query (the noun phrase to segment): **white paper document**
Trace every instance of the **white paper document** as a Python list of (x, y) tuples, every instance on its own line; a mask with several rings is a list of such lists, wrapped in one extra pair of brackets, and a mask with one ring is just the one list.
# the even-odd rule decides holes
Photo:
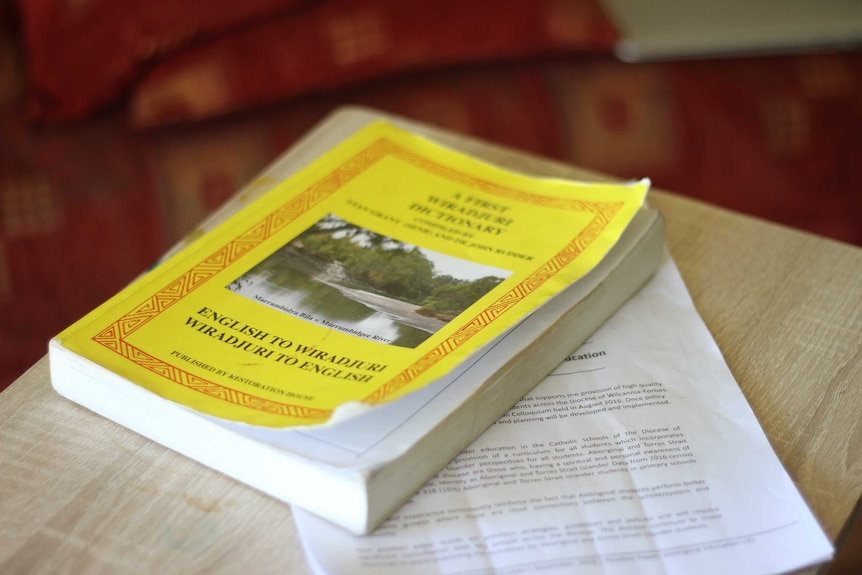
[(297, 508), (293, 511), (309, 561), (318, 573), (399, 574), (633, 574), (762, 574), (784, 572), (825, 561), (832, 555), (832, 546), (781, 465), (692, 302), (672, 260), (668, 257), (658, 275), (588, 341), (371, 535), (358, 537)]

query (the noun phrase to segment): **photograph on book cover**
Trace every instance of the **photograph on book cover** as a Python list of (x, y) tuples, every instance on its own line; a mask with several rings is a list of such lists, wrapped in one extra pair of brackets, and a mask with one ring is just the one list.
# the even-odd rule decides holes
[[(296, 317), (346, 333), (381, 343), (413, 348), (422, 343), (509, 276), (512, 272), (416, 246), (347, 221), (333, 214), (329, 214), (229, 284), (228, 289), (247, 298)], [(362, 361), (345, 358), (337, 365), (352, 367)]]

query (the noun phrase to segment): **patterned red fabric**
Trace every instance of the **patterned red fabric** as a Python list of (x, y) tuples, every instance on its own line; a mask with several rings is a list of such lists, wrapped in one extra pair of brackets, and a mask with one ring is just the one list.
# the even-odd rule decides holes
[(60, 122), (82, 119), (126, 89), (140, 66), (155, 57), (225, 30), (249, 25), (256, 20), (289, 11), (309, 0), (85, 0), (17, 0), (24, 24), (29, 81), (31, 85), (30, 104), (33, 116), (45, 121)]
[(651, 177), (655, 185), (763, 218), (862, 246), (862, 52), (838, 54), (819, 54), (624, 65), (610, 60), (576, 61), (568, 59), (549, 69), (549, 86), (559, 118), (562, 157), (575, 163), (623, 177)]
[(160, 62), (134, 89), (132, 111), (134, 123), (144, 127), (172, 121), (204, 118), (326, 88), (332, 88), (396, 73), (470, 62), (519, 58), (554, 52), (610, 50), (616, 38), (615, 29), (594, 0), (439, 0), (435, 2), (406, 2), (402, 0), (339, 0), (248, 30), (206, 43)]
[(139, 142), (122, 123), (97, 121), (73, 132), (37, 132), (21, 122), (20, 116), (4, 110), (0, 118), (0, 257), (0, 389), (47, 351), (47, 340), (123, 286), (155, 261), (165, 241), (161, 206)]

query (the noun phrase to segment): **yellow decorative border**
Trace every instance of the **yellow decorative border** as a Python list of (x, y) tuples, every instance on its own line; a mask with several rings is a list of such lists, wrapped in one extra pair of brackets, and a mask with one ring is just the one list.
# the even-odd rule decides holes
[(384, 157), (393, 156), (437, 176), (486, 192), (517, 201), (595, 214), (586, 228), (567, 245), (527, 278), (467, 322), (453, 334), (363, 400), (372, 403), (380, 402), (400, 389), (478, 333), (569, 264), (594, 241), (623, 206), (623, 202), (593, 202), (546, 197), (504, 187), (428, 160), (382, 137), (315, 183), (298, 196), (274, 211), (93, 337), (93, 340), (135, 364), (188, 389), (243, 407), (272, 414), (304, 419), (322, 419), (328, 417), (332, 411), (279, 402), (242, 392), (202, 378), (148, 354), (126, 341), (130, 335), (171, 306), (182, 299), (313, 207), (327, 198)]

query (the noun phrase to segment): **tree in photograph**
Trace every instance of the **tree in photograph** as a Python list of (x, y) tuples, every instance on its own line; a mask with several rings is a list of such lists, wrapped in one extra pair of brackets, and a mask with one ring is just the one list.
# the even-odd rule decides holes
[(504, 280), (494, 276), (487, 276), (476, 280), (467, 281), (441, 286), (433, 290), (431, 294), (422, 302), (422, 306), (433, 311), (442, 316), (454, 316), (462, 312), (484, 295)]
[(348, 276), (355, 281), (387, 295), (418, 304), (427, 294), (427, 288), (431, 283), (434, 276), (433, 263), (417, 248), (390, 248), (378, 247), (371, 249), (362, 249), (352, 254), (344, 263)]

